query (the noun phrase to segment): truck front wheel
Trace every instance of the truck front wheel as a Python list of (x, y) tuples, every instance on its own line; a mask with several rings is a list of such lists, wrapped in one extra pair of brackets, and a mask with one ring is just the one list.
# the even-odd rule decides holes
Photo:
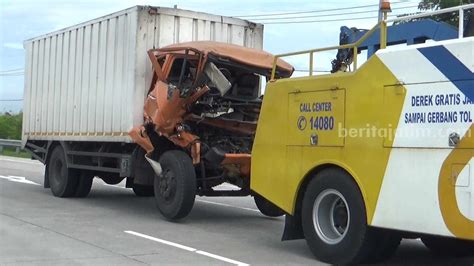
[(78, 185), (79, 177), (79, 172), (76, 170), (67, 168), (67, 165), (65, 153), (62, 147), (59, 145), (53, 148), (51, 155), (47, 164), (47, 173), (51, 190), (54, 196), (59, 197), (69, 197), (74, 196)]
[(331, 168), (322, 171), (313, 178), (308, 185), (303, 199), (302, 212), (302, 224), (305, 237), (310, 249), (317, 258), (322, 261), (334, 264), (356, 264), (368, 259), (375, 246), (375, 239), (374, 234), (367, 225), (366, 212), (365, 205), (360, 191), (357, 185), (350, 175), (341, 169)]
[(164, 217), (171, 220), (177, 220), (186, 217), (190, 212), (194, 204), (196, 193), (196, 177), (195, 170), (190, 157), (184, 152), (176, 150), (171, 150), (162, 154), (159, 160), (162, 168), (162, 173), (154, 178), (154, 189), (155, 199), (159, 210)]

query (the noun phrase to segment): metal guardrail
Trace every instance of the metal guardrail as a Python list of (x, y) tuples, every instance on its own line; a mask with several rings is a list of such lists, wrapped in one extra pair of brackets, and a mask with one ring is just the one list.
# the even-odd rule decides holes
[(8, 147), (15, 148), (15, 152), (18, 154), (20, 152), (21, 148), (21, 140), (16, 140), (0, 139), (0, 153), (4, 153), (3, 152), (4, 147)]
[(353, 59), (353, 71), (357, 70), (357, 49), (364, 41), (380, 28), (380, 49), (385, 49), (387, 45), (387, 23), (394, 22), (404, 21), (443, 14), (447, 13), (458, 12), (459, 17), (458, 38), (463, 38), (464, 28), (464, 11), (468, 9), (474, 9), (474, 3), (465, 5), (428, 12), (421, 14), (411, 15), (387, 20), (387, 13), (384, 11), (384, 19), (378, 23), (358, 40), (357, 42), (350, 44), (334, 46), (322, 48), (301, 51), (275, 55), (273, 65), (271, 76), (271, 80), (275, 80), (276, 67), (278, 58), (298, 55), (309, 54), (309, 76), (312, 76), (314, 71), (313, 63), (314, 53), (333, 50), (344, 49), (353, 49), (354, 58)]

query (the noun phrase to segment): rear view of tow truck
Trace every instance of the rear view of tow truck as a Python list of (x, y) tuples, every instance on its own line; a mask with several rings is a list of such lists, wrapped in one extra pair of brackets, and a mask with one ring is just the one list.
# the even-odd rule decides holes
[[(310, 77), (304, 77), (274, 80), (268, 83), (261, 110), (252, 152), (251, 189), (264, 197), (287, 213), (284, 240), (305, 238), (311, 250), (319, 260), (336, 264), (345, 264), (381, 261), (394, 253), (402, 238), (421, 238), (427, 247), (438, 254), (474, 255), (474, 142), (473, 132), (474, 107), (474, 38), (463, 38), (463, 14), (465, 10), (474, 8), (472, 4), (431, 13), (460, 12), (459, 39), (387, 48), (387, 21), (383, 20), (355, 43), (282, 55), (275, 58), (309, 53)], [(348, 56), (338, 63), (333, 74), (312, 76), (314, 53), (334, 49), (345, 52)], [(357, 64), (358, 47), (374, 32), (380, 32), (380, 50), (358, 69)], [(421, 15), (402, 19), (414, 19)]]

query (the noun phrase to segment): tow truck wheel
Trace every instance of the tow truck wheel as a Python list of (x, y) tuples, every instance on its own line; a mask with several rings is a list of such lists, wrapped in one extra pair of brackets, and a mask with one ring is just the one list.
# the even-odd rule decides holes
[(255, 195), (254, 198), (255, 203), (260, 212), (264, 215), (270, 217), (279, 217), (285, 214), (284, 213), (280, 208), (279, 208), (264, 198), (258, 195)]
[(76, 170), (67, 168), (67, 165), (65, 153), (62, 147), (59, 145), (53, 149), (47, 165), (47, 173), (51, 190), (54, 196), (59, 197), (69, 197), (74, 196), (76, 191), (79, 178), (79, 172)]
[(94, 174), (88, 171), (84, 170), (80, 172), (80, 174), (77, 187), (75, 193), (74, 197), (87, 197), (91, 190), (94, 176)]
[(196, 193), (196, 177), (195, 170), (190, 157), (184, 152), (176, 150), (171, 150), (162, 154), (159, 160), (162, 168), (162, 173), (154, 179), (154, 189), (155, 197), (158, 208), (164, 217), (171, 220), (177, 220), (186, 217), (190, 212), (194, 204)]
[(446, 256), (470, 256), (474, 255), (474, 241), (463, 240), (459, 239), (437, 236), (422, 236), (421, 239), (425, 246), (433, 253), (437, 255)]
[(374, 249), (376, 240), (375, 235), (369, 228), (367, 224), (365, 204), (359, 189), (352, 177), (342, 170), (335, 168), (331, 168), (322, 171), (315, 176), (309, 183), (303, 198), (302, 213), (302, 224), (305, 237), (310, 249), (319, 260), (333, 264), (356, 264), (365, 260), (369, 257)]

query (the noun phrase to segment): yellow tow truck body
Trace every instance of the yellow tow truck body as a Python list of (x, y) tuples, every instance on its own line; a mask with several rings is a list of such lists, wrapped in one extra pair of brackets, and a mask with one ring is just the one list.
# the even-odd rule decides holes
[[(403, 237), (421, 237), (426, 246), (436, 252), (448, 251), (455, 255), (474, 255), (474, 135), (474, 37), (463, 38), (461, 33), (459, 39), (426, 43), (385, 49), (387, 22), (383, 20), (356, 43), (352, 44), (285, 54), (277, 57), (309, 54), (310, 76), (273, 80), (267, 84), (252, 152), (251, 177), (251, 189), (282, 209), (287, 215), (283, 240), (305, 238), (314, 254), (323, 261), (340, 264), (376, 261), (393, 253)], [(354, 49), (353, 71), (312, 76), (314, 53), (333, 49)], [(357, 69), (357, 46), (380, 28), (381, 49)], [(454, 8), (462, 10), (473, 8), (473, 4)]]
[[(405, 94), (402, 87), (395, 86), (388, 88), (386, 93), (393, 93), (393, 99), (384, 104), (384, 88), (382, 84), (397, 84), (397, 80), (377, 58), (373, 57), (356, 73), (346, 73), (279, 80), (268, 84), (258, 126), (253, 150), (251, 187), (290, 214), (294, 213), (298, 195), (307, 177), (324, 167), (334, 165), (342, 168), (352, 175), (359, 186), (367, 206), (367, 217), (370, 222), (374, 213), (390, 151), (382, 146), (385, 140), (381, 137), (369, 137), (347, 138), (339, 135), (338, 128), (366, 128), (368, 124), (380, 127), (390, 124), (396, 126)], [(334, 126), (332, 130), (311, 130), (310, 120), (317, 117), (334, 117)], [(330, 103), (330, 110), (316, 111), (316, 104)], [(302, 116), (306, 121), (306, 128), (302, 130), (298, 126), (298, 119)], [(311, 137), (312, 133), (317, 133), (318, 145), (311, 145)]]

